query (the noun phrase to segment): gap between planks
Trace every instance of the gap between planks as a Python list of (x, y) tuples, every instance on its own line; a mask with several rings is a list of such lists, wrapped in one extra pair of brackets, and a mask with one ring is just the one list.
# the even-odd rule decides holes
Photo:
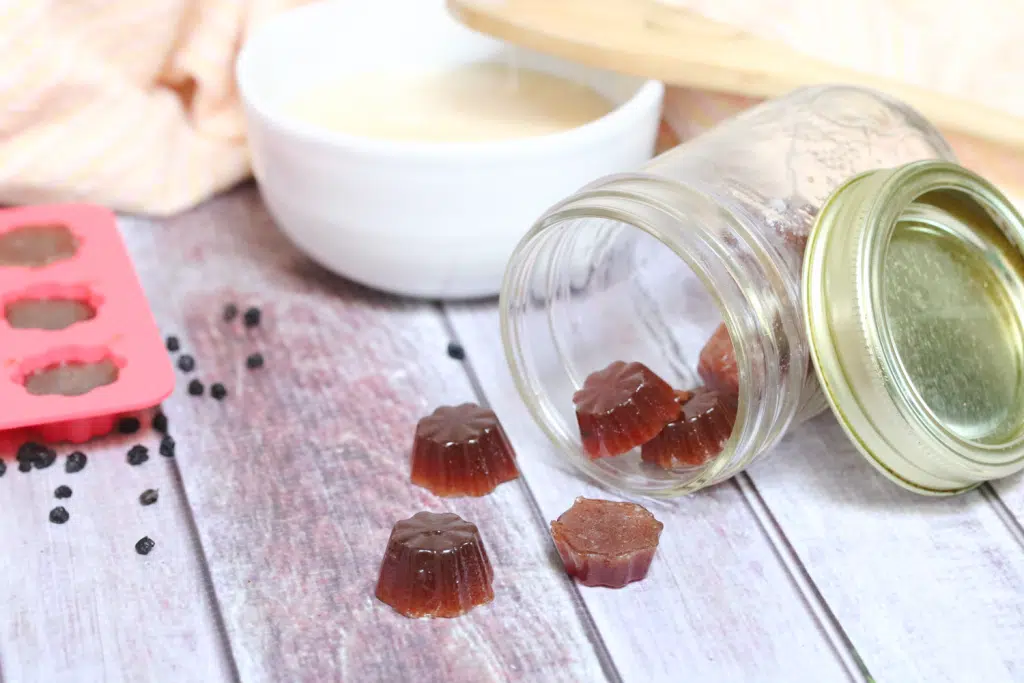
[(193, 510), (186, 491), (180, 469), (176, 458), (170, 459), (172, 481), (182, 507), (187, 527), (197, 550), (197, 557), (203, 586), (208, 598), (216, 630), (227, 666), (231, 683), (241, 683), (241, 678), (224, 619), (220, 600), (211, 576), (207, 553), (200, 535)]
[(808, 608), (814, 615), (821, 630), (846, 668), (851, 680), (874, 680), (839, 621), (833, 613), (816, 585), (786, 537), (785, 533), (759, 493), (755, 484), (746, 473), (740, 473), (729, 482), (740, 491), (748, 508), (758, 521), (764, 534), (770, 541), (780, 562), (785, 568)]
[[(571, 588), (577, 610), (585, 624), (588, 636), (593, 644), (606, 677), (610, 683), (622, 683), (623, 679), (614, 662), (606, 643), (597, 626), (580, 592), (579, 585), (572, 580)], [(546, 534), (549, 524), (531, 487), (525, 476), (520, 473), (517, 483), (522, 489), (535, 519)], [(468, 380), (480, 405), (491, 409), (490, 403), (474, 368), (471, 355), (461, 361)], [(461, 345), (462, 341), (445, 306), (439, 303), (434, 305), (446, 331), (452, 340)]]
[[(979, 487), (980, 494), (992, 507), (1018, 545), (1024, 550), (1024, 529), (1018, 516), (1003, 499), (992, 482), (988, 482)], [(1003, 486), (1012, 487), (1015, 483), (1011, 481), (998, 483)], [(1016, 477), (1018, 486), (1020, 477)]]

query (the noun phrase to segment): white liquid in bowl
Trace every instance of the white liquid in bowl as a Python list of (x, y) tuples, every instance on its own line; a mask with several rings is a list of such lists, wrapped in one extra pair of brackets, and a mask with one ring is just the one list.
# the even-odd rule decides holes
[(588, 86), (542, 72), (498, 63), (477, 63), (439, 71), (372, 72), (352, 74), (302, 92), (288, 107), (289, 114), (299, 120), (334, 131), (368, 138), (416, 141), (457, 142), (526, 138), (555, 133), (578, 127), (603, 116), (613, 110), (613, 104)]

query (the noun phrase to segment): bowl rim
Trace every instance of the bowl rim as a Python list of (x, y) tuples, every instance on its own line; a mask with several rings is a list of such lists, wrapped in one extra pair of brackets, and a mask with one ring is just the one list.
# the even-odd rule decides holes
[[(268, 34), (281, 22), (299, 22), (307, 14), (306, 22), (313, 21), (317, 13), (338, 0), (320, 0), (278, 13), (260, 25), (245, 41), (234, 61), (234, 76), (239, 95), (246, 110), (264, 120), (269, 126), (291, 137), (328, 148), (375, 155), (397, 155), (428, 159), (476, 158), (501, 159), (528, 157), (542, 153), (589, 146), (617, 133), (627, 131), (653, 110), (657, 111), (659, 121), (665, 86), (661, 81), (644, 79), (626, 74), (616, 74), (636, 80), (637, 86), (633, 94), (599, 118), (567, 130), (530, 137), (479, 141), (439, 141), (393, 140), (365, 137), (328, 129), (288, 116), (266, 99), (254, 96), (253, 54), (265, 48)], [(581, 65), (596, 72), (615, 73), (605, 69)], [(571, 61), (552, 55), (544, 55), (554, 60)], [(648, 133), (637, 128), (636, 134)]]

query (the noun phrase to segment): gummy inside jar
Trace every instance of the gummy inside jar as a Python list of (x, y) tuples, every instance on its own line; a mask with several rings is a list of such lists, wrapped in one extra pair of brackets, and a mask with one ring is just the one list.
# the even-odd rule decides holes
[(19, 267), (38, 268), (72, 258), (76, 253), (79, 245), (76, 236), (67, 226), (58, 224), (49, 225), (32, 225), (19, 227), (0, 234), (0, 267)]
[(29, 374), (25, 379), (24, 385), (29, 394), (38, 395), (80, 396), (102, 387), (114, 383), (119, 377), (119, 368), (111, 359), (106, 359), (96, 362), (71, 362), (55, 364)]
[(8, 303), (4, 309), (5, 318), (10, 326), (15, 329), (35, 329), (55, 331), (64, 329), (76, 323), (91, 320), (96, 316), (96, 309), (87, 302), (74, 299), (24, 299)]
[(676, 390), (692, 390), (706, 385), (697, 368), (706, 345), (719, 330), (722, 320), (717, 298), (681, 256), (649, 233), (618, 221), (588, 217), (554, 224), (530, 243), (542, 253), (524, 273), (520, 285), (531, 293), (526, 310), (517, 311), (512, 343), (520, 348), (521, 373), (536, 401), (543, 423), (560, 448), (590, 475), (610, 485), (657, 495), (668, 495), (700, 477), (707, 467), (667, 468), (652, 466), (641, 460), (639, 446), (621, 454), (601, 458), (585, 454), (574, 399), (589, 376), (617, 361), (640, 362)]

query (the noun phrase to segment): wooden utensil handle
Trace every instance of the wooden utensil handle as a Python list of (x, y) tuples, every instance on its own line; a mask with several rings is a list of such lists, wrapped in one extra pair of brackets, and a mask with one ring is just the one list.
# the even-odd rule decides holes
[(784, 45), (755, 37), (729, 26), (653, 0), (448, 0), (448, 7), (461, 23), (475, 30), (518, 45), (588, 65), (658, 79), (669, 84), (760, 97), (772, 97), (804, 85), (820, 83), (850, 83), (880, 89), (912, 105), (939, 126), (1024, 149), (1024, 123), (1013, 115), (898, 81), (828, 64), (801, 54)]

